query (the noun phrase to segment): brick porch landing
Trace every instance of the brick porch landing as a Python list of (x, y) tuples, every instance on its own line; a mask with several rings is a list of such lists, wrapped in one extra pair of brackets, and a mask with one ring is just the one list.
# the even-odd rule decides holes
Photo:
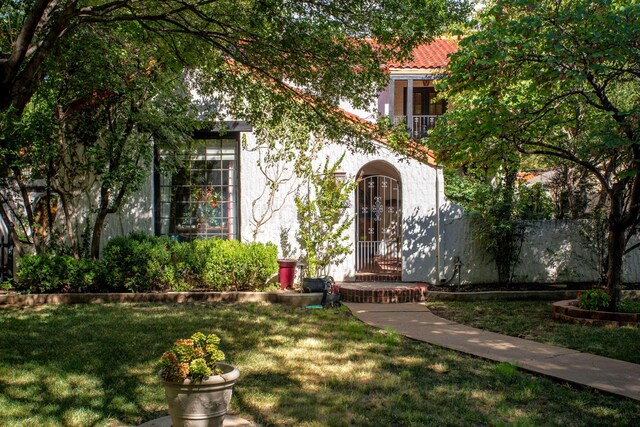
[(401, 271), (388, 271), (386, 272), (360, 272), (355, 274), (355, 282), (391, 282), (395, 283), (401, 281)]
[(351, 283), (347, 282), (343, 282), (335, 285), (339, 290), (341, 301), (345, 302), (368, 303), (403, 303), (424, 301), (427, 294), (427, 283), (389, 282), (357, 282)]

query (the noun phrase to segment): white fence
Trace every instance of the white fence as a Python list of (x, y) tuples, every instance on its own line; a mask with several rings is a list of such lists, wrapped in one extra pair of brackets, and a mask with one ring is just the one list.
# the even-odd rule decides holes
[[(595, 282), (599, 276), (599, 258), (596, 247), (578, 221), (555, 221), (534, 221), (527, 227), (519, 262), (514, 271), (514, 281), (524, 283), (581, 282)], [(447, 276), (451, 275), (453, 270), (454, 256), (459, 256), (464, 264), (461, 271), (462, 281), (468, 283), (488, 283), (497, 281), (497, 274), (494, 262), (481, 243), (474, 239), (473, 227), (468, 218), (464, 217), (443, 223), (442, 239), (443, 265)], [(640, 283), (640, 248), (625, 256), (623, 267), (623, 280), (628, 283)]]

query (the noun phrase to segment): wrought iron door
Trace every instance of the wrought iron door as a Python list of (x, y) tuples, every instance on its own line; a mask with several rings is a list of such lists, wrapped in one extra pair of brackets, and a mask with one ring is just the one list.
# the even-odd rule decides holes
[(371, 273), (396, 276), (400, 274), (402, 265), (401, 254), (402, 241), (401, 236), (401, 190), (397, 179), (382, 175), (365, 176), (359, 183), (356, 197), (357, 219), (357, 227), (356, 273)]

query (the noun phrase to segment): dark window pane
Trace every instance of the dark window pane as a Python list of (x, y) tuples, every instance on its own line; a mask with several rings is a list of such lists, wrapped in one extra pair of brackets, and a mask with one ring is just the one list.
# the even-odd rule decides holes
[[(237, 142), (233, 140), (208, 141), (188, 155), (184, 163), (170, 179), (161, 180), (160, 206), (161, 233), (175, 233), (185, 240), (215, 236), (223, 238), (233, 238), (236, 231), (228, 229), (230, 222), (236, 225), (238, 208), (235, 204), (237, 199), (229, 193), (235, 194), (236, 186), (230, 186), (230, 182), (236, 182), (235, 159)], [(230, 208), (229, 199), (234, 200), (234, 207)]]

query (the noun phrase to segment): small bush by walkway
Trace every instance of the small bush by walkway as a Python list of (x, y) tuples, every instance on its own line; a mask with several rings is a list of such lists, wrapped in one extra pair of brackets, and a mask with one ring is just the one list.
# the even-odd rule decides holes
[(234, 391), (232, 412), (263, 425), (322, 426), (425, 425), (552, 425), (573, 426), (596, 425), (633, 425), (640, 417), (640, 402), (569, 386), (521, 372), (509, 365), (493, 363), (406, 339), (390, 330), (376, 330), (356, 320), (345, 310), (307, 310), (267, 304), (114, 304), (104, 305), (52, 306), (4, 310), (0, 319), (0, 426), (79, 426), (134, 425), (166, 414), (162, 390), (155, 375), (159, 354), (176, 339), (197, 331), (219, 333), (230, 361), (238, 366), (242, 376)]
[(551, 306), (550, 302), (534, 301), (502, 301), (452, 302), (435, 302), (426, 304), (432, 312), (446, 319), (485, 330), (568, 348), (584, 352), (640, 364), (640, 328), (627, 327), (615, 328), (599, 327), (566, 323), (551, 319)]

